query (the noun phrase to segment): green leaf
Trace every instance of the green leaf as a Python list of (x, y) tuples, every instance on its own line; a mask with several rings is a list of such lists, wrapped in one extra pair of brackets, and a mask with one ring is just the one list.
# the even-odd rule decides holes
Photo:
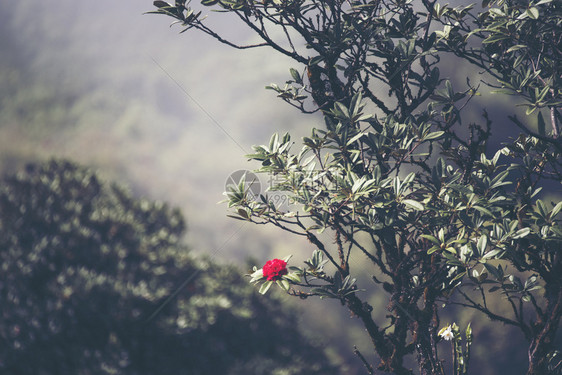
[(447, 259), (447, 264), (453, 265), (456, 266), (461, 266), (464, 264), (457, 258), (456, 253), (454, 256), (453, 254), (448, 252), (444, 252), (442, 255)]
[(448, 96), (448, 99), (452, 99), (454, 96), (454, 91), (452, 87), (451, 83), (448, 79), (445, 83), (446, 88)]
[(441, 248), (438, 246), (434, 246), (429, 249), (428, 248), (427, 254), (429, 255), (439, 250)]
[(481, 255), (485, 254), (485, 252), (487, 245), (488, 239), (486, 235), (482, 235), (478, 240), (477, 244), (477, 248), (479, 252), (480, 256)]
[(554, 208), (552, 210), (550, 214), (550, 218), (553, 219), (557, 216), (557, 215), (562, 209), (562, 201), (560, 202), (558, 202)]
[(507, 170), (500, 173), (496, 176), (494, 178), (491, 182), (490, 185), (489, 189), (494, 189), (501, 186), (506, 185), (512, 183), (510, 182), (503, 182), (504, 179), (508, 176), (509, 172), (508, 170)]
[(485, 263), (483, 264), (487, 271), (491, 274), (497, 279), (500, 279), (502, 275), (501, 274), (499, 270), (494, 266), (489, 264), (490, 263)]
[(242, 208), (241, 208), (237, 210), (238, 214), (245, 219), (248, 219), (249, 217), (247, 211)]
[(359, 139), (365, 134), (363, 133), (359, 133), (357, 134), (349, 140), (346, 144), (348, 146), (352, 144)]
[(421, 237), (426, 239), (438, 245), (442, 244), (441, 243), (437, 238), (431, 235), (422, 234)]
[(473, 208), (480, 212), (489, 216), (493, 216), (492, 212), (485, 208), (480, 206), (475, 205)]
[(359, 90), (352, 98), (349, 109), (350, 109), (353, 116), (356, 116), (360, 111), (362, 107), (362, 96), (360, 91)]
[(273, 281), (266, 281), (266, 282), (262, 284), (259, 290), (259, 293), (263, 295), (268, 291), (273, 283)]
[(438, 237), (440, 241), (440, 243), (444, 243), (445, 241), (445, 232), (443, 228), (441, 228), (438, 233)]
[(299, 73), (296, 69), (292, 68), (290, 68), (290, 72), (295, 82), (300, 84), (302, 83), (302, 79)]
[(250, 275), (252, 279), (256, 279), (257, 280), (263, 278), (263, 269), (257, 269)]
[(301, 280), (299, 276), (295, 273), (290, 273), (288, 274), (283, 276), (283, 278), (287, 278), (286, 279), (295, 283), (300, 283)]
[(498, 93), (498, 94), (515, 95), (515, 91), (513, 89), (509, 89), (505, 88), (504, 89), (500, 89), (492, 90), (491, 92), (495, 94)]
[(513, 52), (518, 50), (520, 49), (527, 48), (527, 46), (518, 44), (519, 45), (515, 45), (509, 48), (506, 52), (507, 53)]
[(541, 217), (546, 219), (547, 215), (547, 209), (542, 200), (538, 199), (536, 202), (536, 206), (538, 211), (541, 216)]
[(414, 200), (409, 199), (405, 199), (401, 202), (404, 204), (416, 210), (420, 211), (424, 210), (424, 208), (423, 204)]
[(549, 85), (544, 86), (539, 92), (538, 88), (535, 88), (536, 94), (536, 102), (540, 102), (543, 101), (548, 93), (551, 89)]
[(537, 19), (539, 18), (539, 10), (535, 7), (529, 8), (531, 9), (526, 10), (527, 15), (531, 18), (536, 20)]
[(423, 138), (423, 140), (432, 140), (437, 139), (443, 136), (446, 133), (443, 131), (438, 131), (430, 133)]
[(488, 252), (482, 257), (483, 260), (492, 259), (498, 259), (502, 257), (504, 252), (504, 251), (499, 249), (495, 249)]
[(447, 247), (446, 246), (445, 250), (452, 254), (453, 254), (457, 255), (457, 252), (455, 248), (453, 247), (449, 247), (451, 246)]
[(159, 8), (168, 8), (172, 7), (172, 5), (168, 3), (163, 1), (158, 0), (153, 2), (153, 5)]
[(401, 189), (401, 184), (400, 180), (398, 176), (396, 176), (393, 181), (393, 186), (394, 192), (396, 196), (400, 195)]
[(277, 280), (276, 282), (279, 287), (286, 291), (289, 291), (290, 287), (290, 285), (289, 281), (285, 279), (280, 279), (282, 280)]
[(536, 106), (529, 106), (526, 110), (525, 114), (528, 115), (532, 114), (537, 108)]
[(524, 237), (528, 235), (531, 231), (531, 229), (529, 228), (523, 228), (521, 229), (520, 229), (514, 234), (512, 238), (515, 239), (523, 238)]
[(490, 13), (492, 13), (496, 15), (497, 16), (504, 17), (506, 15), (501, 9), (497, 8), (491, 8), (490, 11)]
[(468, 272), (464, 271), (460, 273), (455, 276), (451, 281), (452, 284), (453, 282), (458, 280), (465, 276), (467, 273)]
[(539, 110), (538, 115), (538, 131), (539, 135), (544, 136), (546, 135), (546, 127), (544, 119), (542, 114)]
[(499, 41), (504, 40), (509, 38), (509, 36), (504, 34), (492, 34), (481, 43), (485, 44), (494, 43)]
[(247, 219), (243, 218), (242, 217), (228, 214), (226, 216), (230, 218), (237, 219), (235, 220), (247, 221)]
[(324, 60), (324, 56), (316, 56), (311, 59), (310, 60), (308, 64), (309, 66), (313, 66), (318, 64)]
[(288, 263), (291, 258), (292, 258), (292, 254), (287, 256), (283, 258), (282, 259), (282, 260)]
[(318, 294), (321, 299), (326, 298), (337, 298), (337, 297), (334, 293), (327, 289), (323, 287), (319, 288), (315, 288), (311, 289), (311, 292), (314, 293)]

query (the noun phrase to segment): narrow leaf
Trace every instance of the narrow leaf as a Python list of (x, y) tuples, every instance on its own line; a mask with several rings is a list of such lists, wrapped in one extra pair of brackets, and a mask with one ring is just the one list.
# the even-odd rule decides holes
[(539, 18), (539, 10), (535, 7), (529, 8), (526, 12), (530, 18), (535, 19), (535, 20)]
[(512, 238), (515, 239), (523, 238), (524, 237), (528, 235), (531, 231), (531, 229), (529, 228), (522, 228), (516, 232)]
[(427, 252), (428, 256), (429, 255), (435, 252), (441, 248), (438, 246), (434, 246), (430, 248)]
[(479, 252), (480, 255), (483, 255), (485, 252), (487, 245), (488, 239), (486, 235), (482, 235), (478, 240), (477, 244), (477, 248)]
[(476, 204), (473, 208), (484, 214), (485, 214), (489, 216), (493, 216), (492, 212), (485, 208), (480, 206), (476, 206)]
[(544, 119), (542, 114), (539, 110), (538, 115), (538, 134), (544, 137), (546, 134), (546, 127)]
[(270, 288), (273, 283), (273, 281), (267, 281), (263, 284), (262, 284), (259, 290), (260, 295), (261, 294), (265, 294)]
[(290, 68), (290, 71), (291, 75), (297, 84), (298, 83), (302, 83), (302, 79), (299, 73), (296, 69), (292, 68)]
[(555, 207), (552, 210), (550, 214), (550, 218), (553, 219), (555, 218), (558, 213), (562, 210), (562, 201), (558, 203), (557, 203)]
[(289, 281), (285, 279), (281, 279), (276, 281), (277, 285), (283, 289), (283, 290), (288, 291), (289, 291), (290, 287), (290, 285)]
[(432, 140), (437, 139), (444, 135), (446, 133), (443, 131), (438, 131), (430, 133), (423, 138), (423, 140)]
[(441, 243), (438, 239), (431, 235), (422, 234), (421, 237), (426, 239), (438, 245), (442, 244)]
[(420, 211), (424, 210), (424, 208), (423, 204), (414, 200), (408, 199), (406, 199), (402, 201), (402, 203), (416, 210)]
[(153, 2), (153, 5), (159, 8), (170, 7), (172, 7), (171, 4), (170, 4), (166, 2), (157, 0)]

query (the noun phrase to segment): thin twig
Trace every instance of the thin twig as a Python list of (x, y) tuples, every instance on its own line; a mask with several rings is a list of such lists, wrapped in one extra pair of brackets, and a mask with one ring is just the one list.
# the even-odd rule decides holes
[(354, 346), (354, 352), (360, 359), (364, 365), (370, 375), (374, 375), (375, 374), (374, 369), (366, 360), (359, 350), (358, 350), (357, 346)]

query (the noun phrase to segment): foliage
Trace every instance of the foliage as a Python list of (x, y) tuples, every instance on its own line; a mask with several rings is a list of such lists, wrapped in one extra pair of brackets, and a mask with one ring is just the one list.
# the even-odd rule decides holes
[(0, 187), (0, 302), (2, 306), (0, 372), (15, 374), (197, 374), (224, 373), (229, 374), (336, 373), (325, 357), (297, 329), (296, 316), (280, 307), (277, 299), (259, 297), (233, 267), (220, 266), (207, 259), (193, 258), (181, 242), (186, 223), (179, 211), (162, 204), (134, 198), (121, 187), (104, 183), (100, 177), (91, 171), (66, 161), (51, 161), (41, 165), (29, 165), (25, 172), (5, 178)]
[(438, 333), (438, 335), (445, 340), (453, 342), (453, 351), (452, 355), (453, 359), (453, 375), (463, 375), (468, 374), (468, 367), (470, 355), (470, 349), (472, 341), (472, 330), (470, 324), (466, 327), (465, 336), (466, 345), (464, 351), (462, 347), (462, 338), (460, 330), (456, 323), (455, 323), (443, 328)]
[[(269, 193), (253, 199), (243, 181), (226, 192), (228, 204), (241, 220), (271, 224), (310, 241), (317, 249), (303, 267), (294, 267), (277, 283), (290, 294), (304, 298), (314, 296), (337, 299), (362, 321), (379, 358), (378, 370), (400, 374), (412, 374), (406, 362), (414, 357), (422, 374), (441, 374), (445, 372), (438, 350), (441, 306), (453, 304), (478, 311), (495, 322), (517, 327), (529, 341), (529, 374), (546, 374), (562, 364), (550, 361), (557, 356), (555, 342), (562, 312), (562, 245), (561, 202), (549, 202), (545, 191), (560, 186), (562, 145), (560, 136), (562, 6), (556, 1), (484, 0), (482, 4), (454, 7), (433, 1), (377, 0), (330, 1), (314, 0), (203, 0), (201, 4), (236, 16), (263, 41), (253, 45), (239, 45), (207, 26), (201, 13), (180, 0), (172, 4), (155, 0), (156, 12), (175, 18), (185, 29), (198, 29), (237, 49), (267, 46), (293, 59), (300, 67), (290, 69), (291, 78), (283, 85), (268, 86), (283, 100), (305, 113), (320, 112), (326, 127), (313, 130), (296, 153), (289, 135), (273, 135), (268, 145), (257, 146), (249, 158), (261, 162), (259, 171), (275, 177)], [(485, 110), (478, 124), (462, 121), (471, 100), (483, 92), (468, 79), (460, 85), (441, 75), (443, 61), (476, 66), (482, 73), (481, 81), (494, 88), (496, 93), (513, 95), (526, 109), (524, 119), (508, 113), (512, 126), (504, 137), (505, 126), (494, 122)], [(377, 289), (377, 285), (388, 294), (387, 326), (379, 325), (372, 308), (362, 297), (361, 288)], [(349, 257), (362, 255), (372, 265), (374, 285), (358, 285)], [(251, 278), (265, 291), (272, 285), (257, 268)], [(491, 308), (489, 300), (502, 301), (512, 310), (507, 315)], [(286, 195), (294, 205), (277, 205), (273, 193)], [(357, 352), (371, 374), (375, 367)], [(458, 359), (465, 355), (455, 349), (453, 357)]]

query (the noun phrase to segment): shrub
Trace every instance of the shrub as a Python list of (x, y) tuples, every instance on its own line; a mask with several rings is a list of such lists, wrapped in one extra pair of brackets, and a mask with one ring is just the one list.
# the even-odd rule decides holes
[(298, 330), (296, 317), (280, 306), (278, 299), (259, 299), (234, 267), (217, 265), (208, 259), (192, 257), (181, 241), (186, 224), (179, 211), (164, 204), (134, 198), (121, 187), (107, 184), (93, 172), (70, 162), (57, 160), (40, 165), (30, 165), (24, 172), (4, 178), (0, 187), (0, 304), (2, 308), (0, 324), (0, 372), (7, 374), (229, 374), (336, 373), (319, 348), (314, 346)]

